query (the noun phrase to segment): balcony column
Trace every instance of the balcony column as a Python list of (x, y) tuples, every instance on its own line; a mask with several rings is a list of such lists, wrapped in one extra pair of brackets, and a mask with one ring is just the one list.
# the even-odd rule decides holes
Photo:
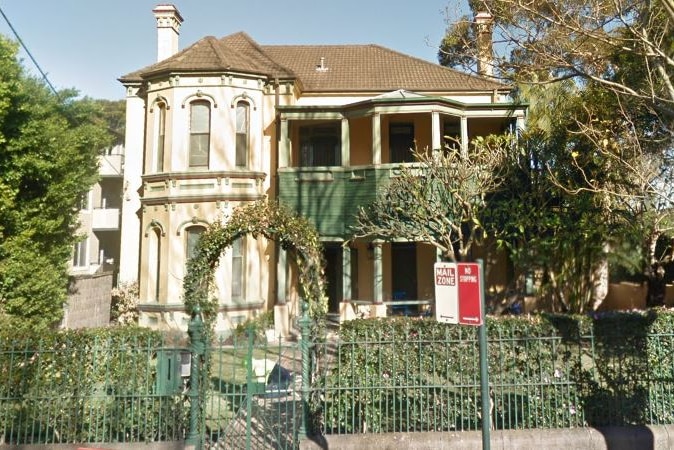
[(467, 154), (468, 150), (468, 124), (467, 117), (463, 116), (460, 119), (461, 144), (461, 151), (463, 155)]
[(372, 115), (372, 165), (381, 165), (381, 116), (378, 112)]
[(281, 118), (280, 125), (281, 130), (280, 131), (278, 162), (278, 167), (290, 167), (292, 158), (291, 157), (291, 153), (289, 137), (289, 124), (287, 119)]
[(440, 113), (435, 110), (432, 114), (432, 127), (431, 150), (434, 151), (441, 150), (442, 148), (441, 123), (440, 125)]
[(382, 243), (374, 241), (372, 244), (373, 246), (373, 263), (374, 267), (373, 270), (374, 274), (373, 287), (373, 303), (371, 307), (370, 314), (371, 317), (386, 317), (386, 307), (383, 303), (383, 271), (382, 248)]
[(347, 118), (342, 118), (341, 123), (341, 165), (346, 167), (350, 166), (350, 135), (349, 122)]
[(276, 305), (283, 305), (287, 303), (287, 251), (277, 244), (278, 252), (276, 272)]
[(353, 319), (355, 315), (353, 307), (351, 303), (352, 289), (351, 278), (351, 248), (348, 246), (342, 246), (342, 300), (340, 304), (340, 322)]
[(289, 336), (290, 332), (290, 325), (289, 310), (287, 300), (287, 251), (282, 248), (280, 244), (277, 244), (276, 285), (276, 303), (274, 306), (274, 321), (275, 335), (285, 337)]
[(343, 301), (350, 301), (352, 296), (351, 257), (352, 257), (351, 250), (350, 246), (343, 246), (342, 249), (342, 291)]

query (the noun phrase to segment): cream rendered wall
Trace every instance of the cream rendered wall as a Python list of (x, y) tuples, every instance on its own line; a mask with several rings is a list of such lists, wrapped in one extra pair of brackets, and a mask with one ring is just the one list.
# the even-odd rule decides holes
[(144, 100), (138, 96), (138, 86), (127, 86), (126, 109), (124, 170), (121, 229), (120, 265), (118, 283), (124, 283), (137, 282), (139, 273), (140, 235), (140, 221), (137, 214), (140, 209), (140, 199), (138, 191), (141, 187), (141, 180), (143, 157), (143, 146), (145, 109)]
[[(208, 171), (240, 171), (235, 166), (235, 107), (238, 100), (248, 101), (250, 105), (249, 167), (244, 170), (267, 173), (259, 192), (268, 193), (272, 185), (272, 168), (275, 161), (273, 138), (275, 134), (275, 92), (258, 80), (240, 77), (188, 77), (172, 78), (170, 82), (157, 80), (149, 84), (148, 97), (145, 166), (149, 174), (155, 173), (156, 115), (159, 109), (153, 107), (159, 98), (167, 102), (164, 171), (177, 175), (193, 172), (204, 173), (200, 177), (180, 185), (179, 196), (188, 196), (193, 199), (184, 203), (176, 196), (172, 204), (147, 205), (142, 213), (141, 266), (140, 288), (142, 304), (155, 302), (149, 295), (153, 292), (150, 255), (153, 251), (148, 247), (152, 235), (144, 236), (153, 221), (160, 224), (165, 233), (161, 243), (160, 304), (177, 305), (182, 304), (182, 283), (186, 274), (185, 259), (186, 246), (184, 230), (194, 223), (202, 225), (227, 218), (240, 202), (236, 200), (214, 202), (207, 198), (199, 202), (199, 195), (209, 195), (209, 190), (196, 185), (212, 183)], [(262, 238), (256, 240), (248, 236), (245, 263), (245, 298), (250, 303), (260, 303), (268, 307), (273, 304), (273, 289), (270, 285), (270, 272), (274, 265), (274, 244)], [(190, 101), (203, 99), (211, 103), (211, 136), (208, 168), (188, 168)], [(223, 308), (218, 320), (218, 327), (230, 328), (239, 321), (257, 313), (253, 311), (237, 310), (231, 302), (231, 252), (225, 252), (216, 275), (216, 293)], [(148, 325), (171, 325), (166, 318), (168, 313), (155, 313), (153, 319), (140, 321)], [(170, 312), (171, 322), (180, 326), (186, 325), (187, 316), (179, 312)], [(281, 101), (292, 101), (292, 96), (280, 96)], [(154, 182), (151, 189), (161, 189), (161, 183)], [(190, 183), (195, 185), (191, 190)]]

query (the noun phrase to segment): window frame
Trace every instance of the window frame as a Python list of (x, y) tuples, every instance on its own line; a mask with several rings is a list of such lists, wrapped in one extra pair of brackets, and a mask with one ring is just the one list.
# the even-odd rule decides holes
[[(250, 104), (245, 101), (240, 101), (236, 103), (235, 114), (235, 168), (245, 168), (249, 167), (250, 139)], [(239, 114), (240, 109), (243, 109), (243, 115)]]
[[(190, 260), (195, 256), (194, 252), (199, 239), (200, 239), (202, 234), (206, 231), (206, 227), (199, 225), (192, 225), (184, 229), (185, 241), (185, 260), (186, 264)], [(197, 239), (193, 242), (190, 242), (192, 239)], [(198, 234), (198, 238), (194, 237)]]
[[(211, 104), (206, 100), (197, 100), (190, 103), (189, 130), (189, 140), (188, 163), (188, 168), (209, 168), (210, 152), (211, 124)], [(195, 117), (199, 108), (204, 107), (207, 114), (205, 119), (205, 123), (200, 125), (205, 125), (204, 130), (199, 129), (195, 131), (195, 122), (198, 117)], [(199, 142), (200, 146), (199, 153), (196, 153), (196, 142)]]
[[(231, 251), (231, 273), (230, 298), (233, 303), (240, 303), (244, 301), (246, 296), (246, 249), (247, 241), (245, 236), (241, 236), (234, 240), (233, 240), (230, 247)], [(238, 277), (236, 273), (238, 266)]]
[[(341, 144), (341, 124), (335, 123), (318, 123), (316, 124), (309, 124), (300, 126), (299, 131), (300, 148), (299, 157), (299, 167), (333, 167), (342, 165)], [(333, 140), (332, 149), (327, 148), (329, 145), (328, 141)]]
[(155, 160), (154, 164), (155, 172), (159, 173), (164, 171), (165, 134), (166, 130), (166, 116), (167, 108), (165, 102), (159, 102), (156, 106), (158, 111), (156, 119), (156, 133), (157, 133), (155, 145)]
[[(389, 163), (408, 163), (415, 162), (415, 158), (412, 149), (416, 148), (415, 129), (414, 122), (393, 122), (389, 124)], [(401, 132), (406, 128), (408, 132)]]
[(79, 241), (74, 244), (72, 264), (73, 268), (81, 269), (88, 267), (88, 249), (89, 239), (90, 238), (86, 237)]

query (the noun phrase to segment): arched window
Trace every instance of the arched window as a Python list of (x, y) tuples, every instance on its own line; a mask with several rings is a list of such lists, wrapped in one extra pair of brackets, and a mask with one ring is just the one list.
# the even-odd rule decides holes
[(239, 101), (236, 106), (236, 147), (235, 164), (237, 168), (244, 168), (248, 166), (248, 160), (249, 134), (250, 130), (249, 121), (249, 115), (250, 107), (247, 102)]
[(160, 284), (161, 262), (161, 231), (157, 228), (153, 228), (148, 235), (148, 276), (147, 285), (148, 299), (155, 301), (159, 301), (160, 295)]
[(186, 262), (191, 259), (196, 255), (196, 247), (199, 240), (202, 234), (206, 229), (202, 226), (190, 226), (185, 230), (186, 242)]
[(189, 167), (208, 167), (209, 161), (210, 129), (210, 104), (206, 101), (195, 101), (190, 104), (190, 136), (189, 159)]
[(166, 117), (166, 105), (163, 103), (157, 103), (156, 128), (156, 139), (155, 164), (154, 164), (156, 172), (163, 172), (164, 168), (164, 154)]
[(245, 237), (240, 237), (233, 241), (231, 247), (232, 252), (231, 271), (232, 269), (231, 278), (231, 295), (232, 301), (240, 301), (244, 299), (245, 294), (244, 290), (245, 282)]

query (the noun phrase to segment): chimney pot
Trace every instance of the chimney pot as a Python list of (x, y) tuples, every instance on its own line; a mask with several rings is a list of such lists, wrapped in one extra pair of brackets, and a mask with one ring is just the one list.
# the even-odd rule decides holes
[(487, 12), (478, 12), (474, 18), (474, 22), (476, 29), (476, 33), (477, 55), (478, 59), (477, 64), (477, 71), (479, 75), (493, 77), (494, 73), (493, 48), (493, 16)]
[(183, 19), (178, 10), (173, 4), (159, 4), (153, 10), (154, 15), (157, 23), (157, 61), (161, 61), (177, 53), (179, 48), (178, 43), (179, 32)]

